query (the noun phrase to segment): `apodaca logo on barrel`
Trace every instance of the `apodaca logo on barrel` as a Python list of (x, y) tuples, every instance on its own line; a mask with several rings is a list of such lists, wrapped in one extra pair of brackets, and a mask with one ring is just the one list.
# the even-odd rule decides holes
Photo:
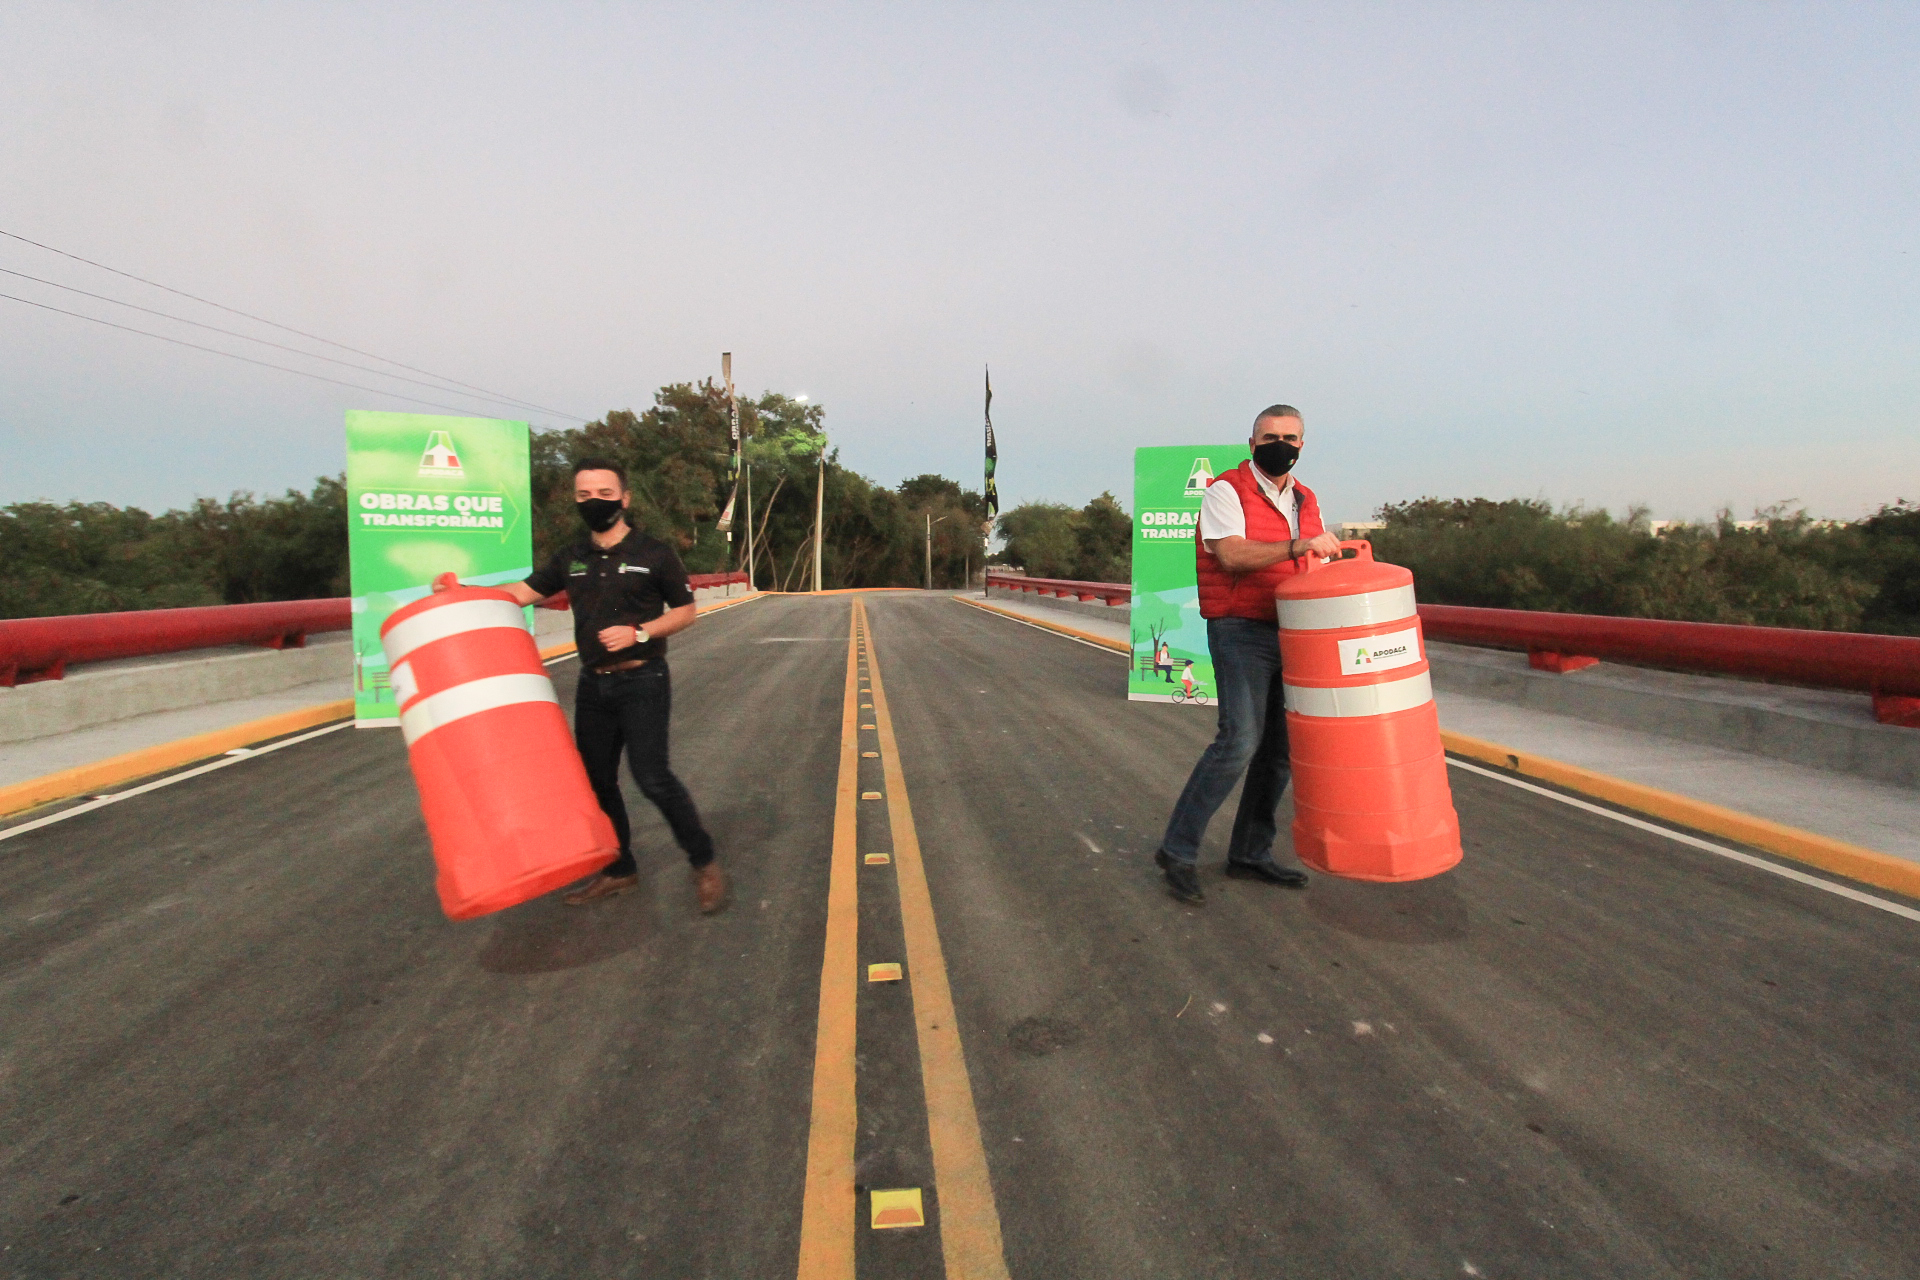
[(1392, 633), (1343, 640), (1338, 642), (1340, 669), (1344, 672), (1389, 670), (1414, 664), (1421, 660), (1417, 628), (1409, 628)]

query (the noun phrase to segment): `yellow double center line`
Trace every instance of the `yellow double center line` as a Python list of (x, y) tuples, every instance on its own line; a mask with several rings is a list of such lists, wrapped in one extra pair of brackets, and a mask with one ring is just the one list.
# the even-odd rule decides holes
[[(1000, 1226), (938, 932), (886, 697), (863, 603), (855, 598), (849, 638), (806, 1178), (798, 1280), (853, 1280), (855, 1275), (856, 1001), (858, 991), (859, 763), (862, 732), (875, 733), (882, 764), (911, 991), (927, 1116), (946, 1280), (1007, 1280)], [(859, 718), (863, 646), (873, 705), (873, 720)]]

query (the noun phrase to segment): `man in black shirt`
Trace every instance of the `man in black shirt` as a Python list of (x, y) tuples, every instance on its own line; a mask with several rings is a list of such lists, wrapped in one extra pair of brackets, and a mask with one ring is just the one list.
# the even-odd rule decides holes
[(566, 590), (570, 601), (581, 668), (574, 719), (576, 741), (598, 801), (613, 822), (620, 844), (620, 858), (564, 899), (570, 905), (581, 905), (633, 889), (639, 878), (617, 772), (623, 747), (639, 790), (660, 809), (692, 867), (700, 910), (711, 914), (726, 905), (727, 882), (693, 800), (669, 765), (670, 682), (666, 638), (695, 622), (696, 608), (685, 568), (671, 546), (626, 524), (628, 493), (624, 469), (614, 461), (588, 457), (574, 466), (575, 501), (589, 536), (557, 553), (523, 582), (502, 588), (523, 604), (533, 604)]

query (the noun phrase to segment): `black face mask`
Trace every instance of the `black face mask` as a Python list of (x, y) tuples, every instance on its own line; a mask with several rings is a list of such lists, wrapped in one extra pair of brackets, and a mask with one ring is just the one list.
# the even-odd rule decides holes
[(624, 505), (616, 500), (600, 498), (590, 498), (576, 502), (578, 514), (591, 531), (598, 533), (610, 530), (624, 515)]
[(1269, 476), (1277, 479), (1287, 474), (1297, 462), (1300, 452), (1298, 446), (1285, 441), (1269, 441), (1254, 447), (1252, 453), (1253, 463)]

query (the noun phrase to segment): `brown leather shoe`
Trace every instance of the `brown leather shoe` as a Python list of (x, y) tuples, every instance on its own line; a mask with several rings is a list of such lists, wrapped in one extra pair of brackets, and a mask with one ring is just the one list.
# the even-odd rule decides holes
[(563, 900), (566, 905), (581, 906), (601, 899), (620, 895), (637, 887), (640, 878), (637, 873), (623, 876), (615, 876), (604, 873), (598, 873), (581, 888), (565, 896)]
[(719, 911), (726, 905), (729, 888), (727, 876), (715, 860), (693, 871), (700, 911), (704, 914), (712, 914)]

